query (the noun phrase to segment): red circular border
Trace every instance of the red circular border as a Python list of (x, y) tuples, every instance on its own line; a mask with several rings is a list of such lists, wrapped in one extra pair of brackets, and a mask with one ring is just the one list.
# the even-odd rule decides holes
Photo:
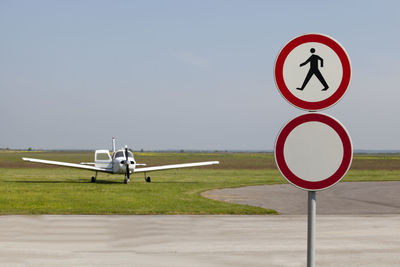
[[(274, 71), (276, 84), (283, 97), (291, 104), (301, 109), (314, 111), (328, 108), (338, 102), (344, 95), (348, 87), (351, 76), (351, 67), (349, 58), (342, 46), (333, 39), (327, 36), (318, 34), (307, 34), (295, 38), (286, 44), (280, 52), (277, 58)], [(342, 64), (343, 72), (342, 80), (336, 92), (328, 98), (324, 100), (316, 102), (311, 102), (302, 100), (293, 95), (286, 86), (283, 75), (283, 68), (285, 60), (291, 51), (298, 46), (308, 42), (316, 42), (321, 43), (329, 47), (336, 52)]]
[[(322, 190), (334, 185), (342, 179), (347, 172), (352, 162), (352, 153), (353, 155), (351, 139), (349, 135), (341, 123), (332, 117), (319, 113), (310, 113), (301, 115), (288, 122), (282, 129), (277, 138), (275, 145), (275, 158), (278, 168), (284, 177), (291, 183), (299, 188), (311, 191)], [(295, 175), (289, 168), (284, 157), (284, 145), (289, 134), (299, 125), (310, 121), (315, 121), (323, 123), (329, 126), (337, 132), (343, 144), (343, 158), (341, 164), (334, 174), (323, 180), (314, 182), (305, 180)]]

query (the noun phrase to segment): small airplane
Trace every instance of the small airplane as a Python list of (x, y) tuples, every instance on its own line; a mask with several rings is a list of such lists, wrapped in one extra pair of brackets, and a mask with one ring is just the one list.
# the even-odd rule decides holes
[(187, 163), (167, 165), (138, 168), (135, 167), (139, 166), (145, 166), (147, 164), (137, 163), (134, 158), (131, 150), (126, 147), (117, 151), (115, 150), (115, 139), (113, 136), (112, 141), (112, 152), (111, 156), (109, 150), (95, 150), (95, 163), (83, 162), (79, 163), (81, 164), (53, 161), (40, 159), (28, 158), (23, 157), (22, 160), (32, 162), (53, 165), (83, 169), (93, 171), (95, 171), (95, 176), (91, 177), (91, 182), (96, 182), (98, 172), (102, 172), (114, 174), (125, 174), (124, 183), (127, 184), (130, 180), (130, 174), (144, 172), (145, 182), (151, 182), (150, 176), (146, 177), (147, 172), (164, 170), (182, 168), (202, 166), (219, 164), (219, 161), (212, 161), (192, 163)]

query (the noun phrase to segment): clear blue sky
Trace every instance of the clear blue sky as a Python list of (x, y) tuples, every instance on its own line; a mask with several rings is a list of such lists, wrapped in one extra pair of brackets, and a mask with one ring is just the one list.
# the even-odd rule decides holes
[(64, 148), (80, 148), (84, 149), (109, 148), (112, 135), (116, 136), (119, 146), (127, 144), (135, 149), (273, 149), (276, 135), (285, 122), (304, 112), (289, 105), (278, 93), (273, 78), (273, 67), (276, 56), (284, 44), (297, 35), (312, 32), (328, 34), (342, 43), (351, 58), (353, 74), (348, 92), (337, 105), (324, 111), (340, 120), (349, 131), (356, 149), (400, 149), (400, 124), (399, 51), (400, 5), (398, 1), (260, 1), (11, 1), (2, 0), (0, 4), (0, 147), (57, 149)]

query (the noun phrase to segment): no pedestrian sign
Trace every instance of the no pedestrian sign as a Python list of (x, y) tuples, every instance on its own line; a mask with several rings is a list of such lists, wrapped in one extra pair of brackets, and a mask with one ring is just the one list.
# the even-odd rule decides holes
[(292, 184), (302, 189), (312, 191), (322, 190), (332, 186), (341, 180), (347, 172), (351, 164), (353, 151), (352, 144), (349, 134), (341, 123), (333, 117), (319, 113), (308, 113), (299, 116), (287, 123), (282, 129), (278, 135), (275, 145), (275, 158), (278, 168), (283, 176)]
[(276, 84), (281, 94), (288, 102), (297, 107), (304, 110), (313, 111), (325, 109), (337, 103), (344, 95), (348, 87), (351, 76), (351, 67), (349, 58), (343, 47), (336, 41), (332, 38), (325, 35), (317, 34), (305, 34), (297, 37), (287, 43), (280, 52), (275, 63), (275, 67), (274, 71)]

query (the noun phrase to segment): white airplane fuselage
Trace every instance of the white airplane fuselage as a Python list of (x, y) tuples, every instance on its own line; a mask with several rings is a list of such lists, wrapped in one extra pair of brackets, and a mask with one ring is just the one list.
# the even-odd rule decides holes
[(129, 169), (130, 173), (133, 173), (136, 166), (136, 162), (134, 158), (132, 153), (128, 150), (128, 163), (126, 162), (126, 158), (125, 151), (122, 149), (114, 152), (111, 156), (109, 150), (96, 150), (95, 155), (95, 167), (102, 168), (112, 169), (113, 174), (126, 174), (127, 168), (126, 169), (127, 164)]

